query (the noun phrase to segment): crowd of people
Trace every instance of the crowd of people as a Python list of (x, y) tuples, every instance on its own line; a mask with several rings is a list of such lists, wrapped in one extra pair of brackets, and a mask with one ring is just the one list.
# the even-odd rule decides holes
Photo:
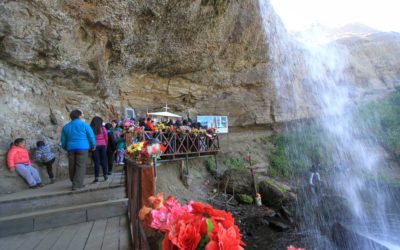
[[(114, 120), (109, 123), (104, 123), (103, 119), (97, 116), (92, 119), (89, 126), (83, 119), (83, 113), (79, 110), (73, 110), (70, 114), (71, 121), (63, 127), (61, 135), (61, 147), (68, 153), (68, 160), (69, 176), (72, 183), (72, 190), (77, 190), (85, 187), (84, 183), (89, 155), (92, 159), (94, 164), (94, 183), (99, 182), (100, 173), (101, 171), (104, 181), (108, 181), (108, 176), (112, 174), (114, 164), (125, 165), (126, 137), (127, 132), (132, 131), (132, 128), (137, 127), (145, 131), (157, 131), (160, 126), (167, 127), (175, 131), (189, 132), (202, 129), (200, 123), (193, 122), (189, 119), (186, 120), (174, 119), (167, 120), (162, 123), (154, 124), (154, 122), (150, 117), (140, 118), (136, 123), (134, 119), (127, 119), (119, 121)], [(35, 188), (43, 186), (39, 171), (32, 164), (28, 151), (25, 146), (26, 142), (24, 138), (18, 138), (10, 146), (7, 156), (7, 164), (10, 171), (15, 171), (23, 178), (30, 188)], [(45, 166), (51, 183), (55, 183), (55, 177), (53, 171), (53, 165), (57, 158), (49, 146), (43, 141), (38, 141), (36, 144), (34, 161)]]
[[(89, 125), (83, 121), (83, 113), (79, 110), (73, 110), (70, 114), (71, 121), (63, 127), (61, 135), (61, 147), (68, 152), (69, 176), (72, 183), (72, 189), (77, 190), (84, 187), (84, 181), (86, 173), (87, 162), (90, 153), (94, 164), (95, 175), (93, 183), (99, 182), (100, 168), (102, 171), (104, 181), (108, 181), (108, 176), (112, 174), (112, 168), (115, 160), (117, 160), (117, 164), (124, 165), (125, 141), (123, 131), (119, 123), (115, 120), (110, 123), (104, 124), (102, 118), (95, 116)], [(43, 186), (39, 171), (33, 166), (26, 145), (26, 140), (23, 138), (18, 138), (11, 144), (7, 154), (7, 166), (11, 172), (16, 171), (19, 176), (28, 184), (29, 188), (37, 188)], [(34, 156), (34, 161), (45, 166), (51, 183), (55, 183), (55, 177), (53, 171), (53, 165), (57, 158), (49, 146), (43, 141), (37, 141)]]

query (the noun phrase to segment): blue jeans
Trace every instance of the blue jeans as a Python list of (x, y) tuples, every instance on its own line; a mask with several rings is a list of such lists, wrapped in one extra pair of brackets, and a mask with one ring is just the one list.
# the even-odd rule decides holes
[(125, 149), (117, 149), (117, 156), (116, 160), (117, 158), (117, 163), (122, 163), (124, 162), (125, 154)]
[(105, 177), (107, 176), (108, 172), (107, 152), (107, 146), (96, 146), (96, 148), (94, 152), (93, 153), (93, 157), (95, 173), (95, 178), (99, 178), (100, 166), (102, 167), (103, 175)]
[(38, 170), (34, 168), (30, 165), (26, 164), (16, 164), (16, 172), (27, 182), (30, 187), (33, 187), (42, 182), (39, 174)]

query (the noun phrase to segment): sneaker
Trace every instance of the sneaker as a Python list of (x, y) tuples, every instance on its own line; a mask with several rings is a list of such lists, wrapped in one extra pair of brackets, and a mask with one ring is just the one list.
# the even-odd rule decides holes
[(108, 176), (104, 176), (104, 181), (107, 181), (108, 180)]
[(34, 186), (29, 186), (30, 189), (35, 189), (39, 187), (36, 185)]
[(99, 182), (98, 178), (95, 178), (93, 182), (91, 183), (95, 183)]
[(40, 188), (40, 187), (44, 187), (45, 186), (41, 183), (38, 183), (36, 186)]
[(119, 162), (118, 165), (125, 165), (124, 162)]

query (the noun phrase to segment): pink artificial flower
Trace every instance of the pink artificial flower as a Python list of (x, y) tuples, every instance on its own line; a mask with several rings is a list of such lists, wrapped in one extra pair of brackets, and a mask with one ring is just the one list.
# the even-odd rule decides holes
[(297, 248), (291, 245), (287, 247), (287, 250), (305, 250), (305, 248)]
[(185, 205), (183, 206), (176, 206), (172, 209), (168, 215), (166, 224), (167, 228), (171, 228), (171, 226), (175, 224), (178, 221), (182, 219), (188, 217), (186, 216), (191, 215), (190, 213), (189, 206)]
[(176, 207), (180, 207), (180, 203), (175, 199), (176, 198), (172, 196), (168, 196), (166, 200), (165, 199), (164, 204), (170, 211), (176, 208)]
[(151, 227), (155, 229), (160, 229), (165, 228), (167, 221), (168, 214), (169, 212), (167, 208), (163, 207), (162, 206), (159, 210), (154, 209), (151, 211), (152, 219)]

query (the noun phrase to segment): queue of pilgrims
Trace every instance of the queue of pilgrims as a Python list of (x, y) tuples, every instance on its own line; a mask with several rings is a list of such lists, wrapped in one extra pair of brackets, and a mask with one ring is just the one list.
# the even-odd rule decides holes
[[(139, 127), (145, 131), (155, 131), (160, 124), (155, 124), (151, 117), (141, 118), (137, 121), (133, 119), (113, 120), (109, 123), (105, 123), (101, 117), (95, 116), (91, 121), (89, 126), (83, 119), (83, 113), (79, 110), (73, 110), (70, 114), (71, 121), (63, 127), (61, 135), (61, 146), (68, 154), (68, 159), (69, 177), (72, 183), (72, 190), (78, 190), (85, 187), (84, 181), (86, 173), (87, 161), (90, 155), (94, 164), (94, 178), (93, 183), (99, 182), (100, 171), (101, 169), (104, 181), (108, 181), (108, 176), (112, 174), (113, 164), (125, 165), (125, 153), (126, 147), (125, 136), (132, 127)], [(26, 145), (26, 140), (23, 138), (17, 138), (10, 146), (7, 155), (7, 165), (9, 170), (16, 173), (23, 178), (30, 188), (35, 188), (42, 187), (43, 185), (39, 172), (32, 164)], [(37, 141), (34, 156), (34, 161), (40, 165), (45, 166), (51, 183), (55, 183), (55, 177), (53, 173), (53, 165), (56, 160), (56, 156), (49, 146), (43, 141)], [(178, 119), (174, 120), (172, 119), (164, 122), (163, 125), (178, 131), (189, 132), (195, 129), (201, 129), (200, 123), (193, 123), (190, 119), (182, 121)]]

